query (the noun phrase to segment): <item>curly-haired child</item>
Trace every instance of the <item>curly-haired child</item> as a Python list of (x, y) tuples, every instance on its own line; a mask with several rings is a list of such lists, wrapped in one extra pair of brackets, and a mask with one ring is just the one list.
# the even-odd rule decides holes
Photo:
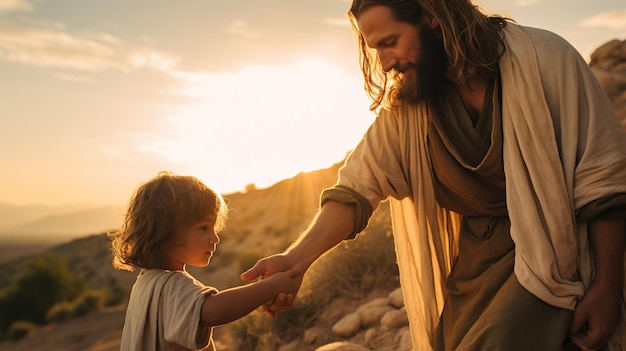
[(121, 230), (109, 234), (113, 256), (113, 264), (116, 268), (128, 270), (141, 269), (131, 292), (126, 314), (121, 344), (121, 351), (138, 350), (214, 350), (212, 338), (212, 328), (241, 318), (265, 303), (277, 299), (292, 299), (297, 290), (300, 278), (287, 273), (278, 273), (254, 283), (219, 291), (198, 281), (185, 270), (186, 265), (207, 266), (220, 240), (217, 234), (224, 227), (228, 210), (224, 198), (194, 177), (177, 175), (167, 172), (160, 172), (157, 176), (140, 186), (132, 196)]

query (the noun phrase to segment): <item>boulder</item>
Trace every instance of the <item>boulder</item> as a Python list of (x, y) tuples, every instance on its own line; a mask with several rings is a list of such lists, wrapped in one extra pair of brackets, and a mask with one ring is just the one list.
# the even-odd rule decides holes
[(612, 40), (601, 46), (592, 53), (589, 65), (596, 76), (600, 84), (606, 93), (617, 114), (621, 121), (622, 125), (626, 128), (626, 40)]
[(358, 344), (347, 342), (336, 342), (319, 347), (314, 351), (371, 351), (370, 349)]
[(341, 318), (338, 322), (333, 325), (332, 330), (335, 335), (341, 337), (349, 337), (357, 334), (360, 330), (362, 323), (360, 315), (356, 313), (351, 313)]

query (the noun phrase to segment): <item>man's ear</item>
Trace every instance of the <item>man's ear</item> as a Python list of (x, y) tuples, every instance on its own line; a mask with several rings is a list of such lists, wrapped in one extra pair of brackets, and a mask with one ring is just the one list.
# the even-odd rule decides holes
[(425, 14), (424, 17), (424, 21), (427, 26), (432, 30), (435, 30), (439, 28), (440, 27), (439, 22), (435, 17), (428, 14)]

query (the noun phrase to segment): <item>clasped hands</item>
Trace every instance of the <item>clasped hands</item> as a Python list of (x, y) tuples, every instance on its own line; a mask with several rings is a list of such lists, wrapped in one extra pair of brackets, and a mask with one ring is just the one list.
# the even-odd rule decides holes
[[(285, 254), (275, 254), (261, 259), (251, 268), (241, 274), (242, 281), (250, 282), (257, 279), (262, 280), (278, 272), (292, 271), (292, 275), (297, 282), (298, 291), (302, 283), (304, 271), (299, 265), (293, 263), (289, 257)], [(274, 317), (279, 312), (289, 311), (293, 306), (297, 291), (293, 293), (280, 293), (273, 301), (269, 301), (260, 307), (267, 316)]]

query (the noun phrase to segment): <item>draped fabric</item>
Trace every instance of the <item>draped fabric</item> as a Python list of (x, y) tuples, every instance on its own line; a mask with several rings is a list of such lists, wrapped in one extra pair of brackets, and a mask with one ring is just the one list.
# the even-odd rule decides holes
[[(554, 306), (571, 310), (590, 284), (593, 272), (585, 223), (576, 223), (575, 211), (596, 200), (618, 193), (626, 193), (626, 134), (602, 89), (586, 63), (568, 43), (553, 33), (509, 23), (504, 29), (506, 49), (499, 65), (502, 83), (502, 132), (504, 167), (506, 182), (506, 205), (511, 223), (511, 235), (516, 247), (515, 272), (522, 286), (540, 299)], [(383, 109), (339, 173), (338, 185), (350, 188), (368, 200), (375, 209), (381, 200), (390, 197), (394, 233), (401, 283), (410, 323), (414, 350), (431, 350), (437, 325), (444, 304), (445, 280), (458, 254), (460, 215), (445, 209), (437, 202), (428, 143), (428, 117), (436, 113), (428, 104), (402, 105), (391, 111)], [(626, 345), (623, 303), (620, 327), (609, 345)]]
[(186, 272), (180, 271), (168, 271), (156, 269), (142, 270), (133, 286), (126, 314), (121, 345), (121, 351), (153, 350), (158, 351), (177, 351), (192, 350), (215, 351), (212, 338), (213, 328), (200, 325), (201, 309), (207, 296), (217, 293), (216, 289), (202, 284)]

